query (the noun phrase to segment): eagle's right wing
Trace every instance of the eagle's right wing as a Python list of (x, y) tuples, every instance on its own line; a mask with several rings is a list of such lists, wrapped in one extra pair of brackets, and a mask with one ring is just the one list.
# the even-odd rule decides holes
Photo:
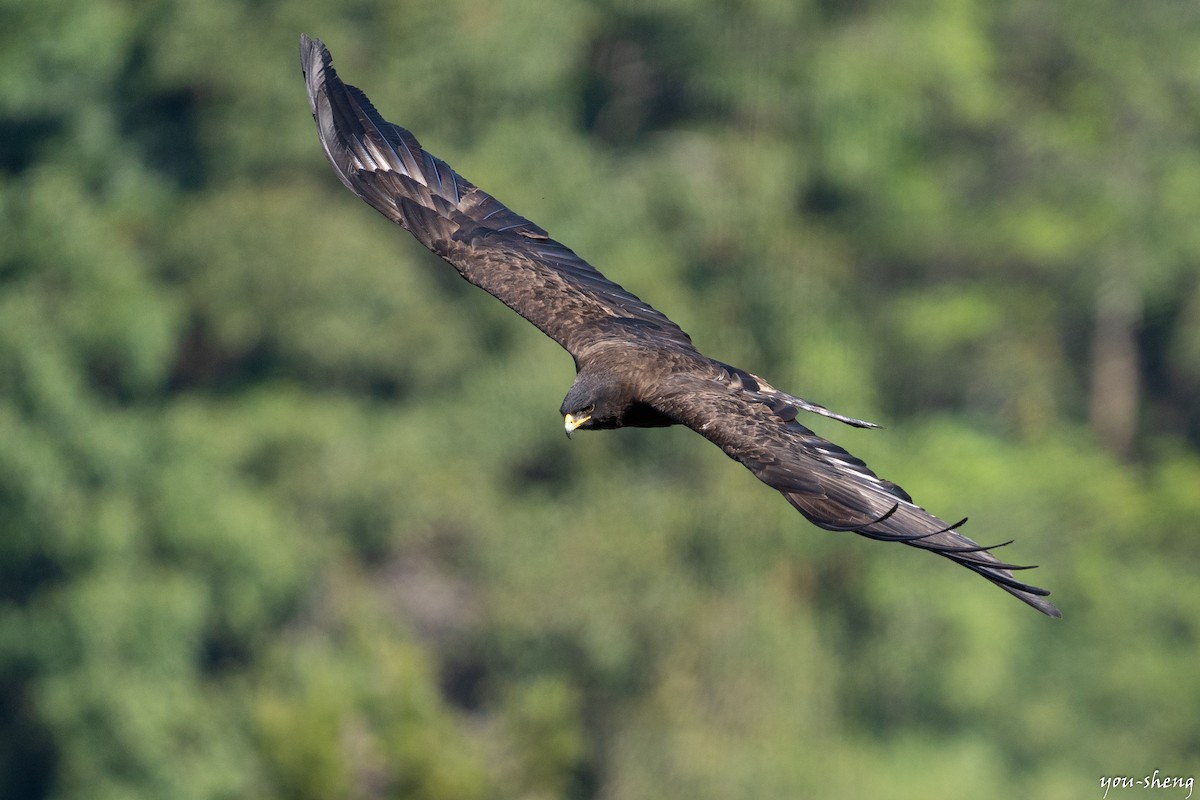
[(543, 229), (513, 211), (454, 172), (449, 166), (424, 150), (410, 132), (383, 119), (360, 90), (341, 81), (332, 67), (330, 54), (321, 41), (301, 35), (300, 61), (323, 149), (342, 183), (381, 213), (410, 231), (423, 245), (453, 265), (465, 279), (489, 292), (551, 337), (576, 357), (597, 341), (628, 337), (630, 330), (644, 332), (662, 346), (691, 348), (690, 338), (668, 318), (606, 277), (569, 249), (553, 239)]

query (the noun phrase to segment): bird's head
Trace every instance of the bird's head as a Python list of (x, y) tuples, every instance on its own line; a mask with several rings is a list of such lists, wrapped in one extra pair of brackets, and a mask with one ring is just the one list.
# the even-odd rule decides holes
[(565, 397), (560, 409), (564, 419), (565, 432), (569, 438), (576, 429), (612, 429), (621, 427), (621, 419), (629, 404), (628, 398), (623, 395), (613, 383), (580, 374)]

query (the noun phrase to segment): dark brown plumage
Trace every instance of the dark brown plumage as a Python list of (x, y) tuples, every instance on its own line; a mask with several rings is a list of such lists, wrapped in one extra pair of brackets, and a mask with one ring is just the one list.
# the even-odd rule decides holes
[(385, 216), (408, 230), (425, 246), (451, 264), (466, 280), (486, 290), (563, 346), (575, 360), (577, 376), (560, 407), (568, 430), (683, 424), (707, 438), (777, 491), (814, 524), (832, 531), (851, 531), (875, 539), (900, 542), (934, 552), (971, 569), (1045, 614), (1060, 616), (1058, 609), (1043, 597), (1049, 592), (1016, 580), (1011, 571), (1027, 568), (1004, 563), (950, 525), (916, 506), (902, 488), (875, 475), (862, 461), (795, 421), (799, 411), (813, 412), (859, 427), (876, 427), (777, 390), (758, 377), (700, 354), (687, 335), (664, 315), (608, 279), (534, 223), (518, 215), (425, 151), (410, 132), (383, 120), (360, 90), (342, 83), (333, 69), (329, 52), (320, 41), (301, 36), (300, 60), (321, 144), (342, 183)]

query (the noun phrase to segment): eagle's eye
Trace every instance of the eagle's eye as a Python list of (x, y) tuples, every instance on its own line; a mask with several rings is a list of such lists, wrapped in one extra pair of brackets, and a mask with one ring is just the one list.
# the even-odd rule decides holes
[(595, 404), (593, 403), (580, 410), (580, 416), (590, 415), (594, 412), (595, 408)]

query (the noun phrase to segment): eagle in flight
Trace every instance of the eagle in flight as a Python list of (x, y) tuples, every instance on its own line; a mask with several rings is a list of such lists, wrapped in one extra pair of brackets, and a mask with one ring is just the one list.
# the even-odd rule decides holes
[(801, 411), (819, 414), (856, 427), (877, 427), (780, 391), (756, 375), (701, 355), (683, 330), (661, 313), (609, 279), (537, 225), (514, 212), (422, 148), (412, 133), (383, 119), (362, 91), (339, 80), (323, 42), (301, 35), (300, 61), (320, 142), (338, 177), (349, 189), (452, 266), (471, 283), (490, 293), (569, 351), (578, 373), (560, 408), (568, 436), (575, 430), (684, 425), (712, 442), (773, 489), (816, 526), (833, 531), (850, 531), (873, 539), (902, 543), (937, 553), (977, 573), (1044, 614), (1059, 617), (1061, 612), (1044, 597), (1050, 592), (1015, 579), (1012, 571), (1028, 568), (1006, 563), (958, 531), (963, 521), (951, 525), (921, 509), (901, 487), (880, 477), (841, 447), (817, 435), (796, 419)]

